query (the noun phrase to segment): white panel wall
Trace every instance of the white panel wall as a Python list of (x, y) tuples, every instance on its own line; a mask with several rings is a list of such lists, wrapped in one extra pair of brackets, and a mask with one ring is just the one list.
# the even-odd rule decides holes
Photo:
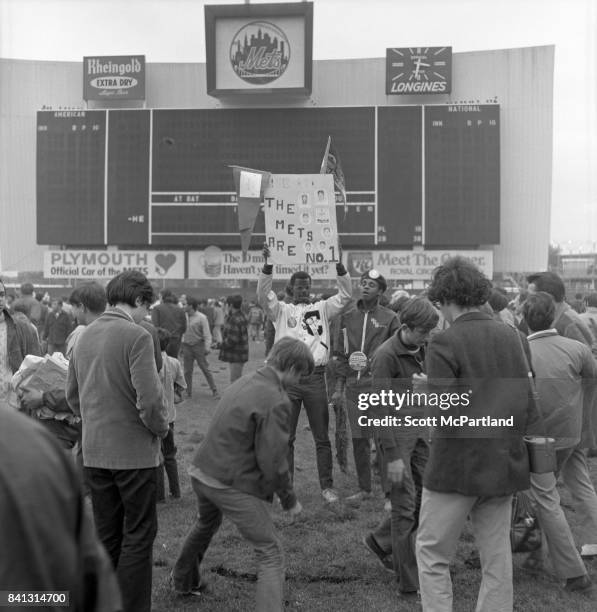
[[(313, 92), (310, 98), (247, 95), (234, 98), (216, 99), (206, 95), (205, 64), (147, 64), (147, 108), (209, 108), (269, 106), (359, 106), (413, 104), (434, 104), (495, 101), (501, 104), (501, 244), (493, 248), (495, 272), (530, 271), (546, 268), (551, 204), (553, 80), (554, 46), (545, 46), (454, 54), (453, 63), (453, 90), (451, 94), (435, 96), (385, 96), (385, 58), (317, 61), (313, 65)], [(50, 62), (0, 59), (0, 259), (5, 270), (41, 270), (44, 247), (37, 247), (35, 239), (35, 113), (43, 107), (82, 107), (82, 64), (75, 62)]]

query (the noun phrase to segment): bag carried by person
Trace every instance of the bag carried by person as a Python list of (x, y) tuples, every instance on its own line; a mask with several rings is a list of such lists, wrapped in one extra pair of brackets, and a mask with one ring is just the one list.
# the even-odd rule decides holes
[(513, 496), (512, 505), (512, 514), (510, 532), (511, 549), (513, 553), (519, 553), (532, 552), (541, 547), (541, 530), (534, 512), (532, 501), (529, 495), (523, 491), (519, 491)]
[(555, 439), (547, 436), (545, 421), (540, 406), (540, 399), (536, 387), (533, 373), (530, 366), (520, 335), (517, 329), (513, 327), (519, 342), (522, 354), (527, 370), (527, 377), (529, 384), (529, 398), (533, 403), (540, 417), (543, 428), (543, 436), (525, 436), (524, 440), (528, 453), (530, 472), (538, 474), (555, 472), (557, 468), (557, 464), (555, 443)]

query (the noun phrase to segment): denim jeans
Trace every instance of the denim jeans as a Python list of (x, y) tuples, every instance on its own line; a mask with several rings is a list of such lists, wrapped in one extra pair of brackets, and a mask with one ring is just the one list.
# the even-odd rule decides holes
[(224, 514), (234, 523), (241, 534), (255, 549), (258, 566), (258, 574), (255, 609), (261, 612), (281, 612), (283, 608), (284, 562), (282, 546), (276, 534), (271, 516), (271, 505), (253, 496), (229, 487), (221, 489), (208, 486), (194, 478), (190, 479), (198, 501), (198, 513), (196, 521), (185, 539), (173, 570), (174, 587), (177, 591), (188, 592), (198, 588), (200, 584), (200, 565), (212, 539), (220, 527)]
[(91, 492), (93, 511), (97, 532), (109, 555), (116, 572), (123, 598), (123, 612), (149, 612), (151, 608), (151, 599), (153, 560), (152, 554), (153, 544), (157, 531), (156, 492), (156, 468), (119, 470), (85, 467), (85, 474)]
[(180, 489), (178, 467), (176, 458), (177, 450), (174, 438), (174, 423), (170, 422), (168, 434), (161, 441), (161, 448), (164, 464), (158, 468), (158, 485), (157, 498), (159, 502), (165, 500), (164, 477), (164, 469), (168, 479), (170, 494), (174, 497), (180, 497), (181, 494)]
[(370, 493), (372, 488), (371, 463), (370, 430), (359, 426), (358, 419), (363, 413), (358, 407), (358, 397), (360, 393), (369, 393), (371, 390), (371, 378), (358, 380), (349, 378), (346, 382), (345, 394), (347, 413), (351, 431), (354, 461), (360, 490)]
[(216, 391), (216, 386), (206, 358), (205, 349), (203, 344), (190, 345), (183, 342), (182, 349), (184, 368), (184, 375), (187, 386), (187, 393), (190, 397), (192, 393), (192, 382), (194, 362), (196, 361), (204, 376), (212, 392)]
[(373, 534), (378, 545), (388, 554), (392, 554), (394, 566), (400, 582), (400, 590), (406, 592), (417, 590), (418, 586), (417, 564), (415, 554), (415, 540), (418, 524), (422, 487), (422, 479), (428, 456), (428, 447), (423, 439), (410, 439), (406, 438), (400, 439), (401, 447), (401, 455), (406, 467), (403, 480), (401, 485), (392, 484), (390, 491), (392, 509), (389, 517), (384, 518)]
[(316, 450), (316, 459), (321, 490), (333, 487), (332, 469), (333, 465), (331, 445), (328, 434), (329, 418), (325, 372), (325, 366), (318, 366), (310, 376), (302, 377), (298, 385), (289, 385), (286, 390), (292, 405), (292, 409), (289, 426), (289, 452), (288, 459), (290, 475), (294, 473), (294, 445), (301, 406), (304, 405), (315, 444)]

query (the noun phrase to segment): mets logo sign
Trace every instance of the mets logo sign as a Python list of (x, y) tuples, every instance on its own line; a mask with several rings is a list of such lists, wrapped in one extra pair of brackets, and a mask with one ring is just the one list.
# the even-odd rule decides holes
[(284, 32), (274, 24), (263, 21), (254, 21), (243, 26), (234, 36), (230, 50), (230, 60), (235, 73), (245, 82), (253, 84), (266, 84), (276, 80), (285, 72), (290, 60), (290, 47), (288, 39)]

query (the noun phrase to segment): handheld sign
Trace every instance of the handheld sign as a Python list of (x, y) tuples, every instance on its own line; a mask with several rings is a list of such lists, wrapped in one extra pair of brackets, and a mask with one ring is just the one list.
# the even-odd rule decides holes
[(273, 263), (300, 264), (319, 264), (339, 261), (335, 197), (333, 179), (331, 175), (313, 174), (315, 175), (272, 175), (264, 196), (264, 204), (266, 239)]

